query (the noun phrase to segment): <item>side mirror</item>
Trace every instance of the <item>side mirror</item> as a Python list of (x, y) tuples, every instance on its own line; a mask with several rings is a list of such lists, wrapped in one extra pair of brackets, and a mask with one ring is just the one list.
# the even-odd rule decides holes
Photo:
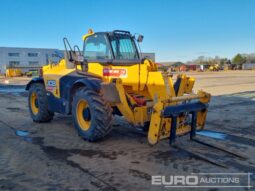
[(144, 36), (143, 35), (139, 35), (137, 39), (137, 43), (138, 41), (139, 43), (143, 41)]

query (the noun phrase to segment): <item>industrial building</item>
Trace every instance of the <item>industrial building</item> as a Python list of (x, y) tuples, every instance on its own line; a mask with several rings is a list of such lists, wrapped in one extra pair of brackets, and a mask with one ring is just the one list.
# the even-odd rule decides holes
[(16, 68), (22, 69), (23, 72), (30, 71), (28, 70), (39, 68), (48, 63), (49, 59), (53, 62), (58, 62), (59, 58), (56, 53), (57, 49), (53, 49), (35, 48), (22, 48), (4, 47), (0, 47), (0, 73), (5, 73), (6, 69), (15, 67)]
[[(49, 63), (49, 60), (54, 63), (57, 63), (60, 59), (57, 53), (62, 51), (56, 49), (34, 48), (28, 48), (0, 47), (0, 74), (4, 74), (5, 73), (7, 68), (18, 68), (22, 70), (22, 72), (26, 72), (32, 70), (38, 69), (44, 65)], [(144, 56), (150, 57), (154, 62), (155, 60), (155, 53), (142, 53), (142, 57), (146, 57)]]
[(242, 65), (242, 69), (245, 70), (255, 70), (255, 63), (246, 63)]

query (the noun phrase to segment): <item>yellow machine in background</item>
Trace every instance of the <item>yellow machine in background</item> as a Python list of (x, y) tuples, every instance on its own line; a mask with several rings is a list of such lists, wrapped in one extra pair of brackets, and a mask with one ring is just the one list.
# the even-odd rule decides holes
[(66, 49), (66, 58), (61, 60), (60, 63), (55, 65), (51, 64), (43, 67), (43, 73), (42, 77), (36, 78), (29, 82), (26, 89), (29, 90), (29, 107), (32, 119), (36, 122), (42, 122), (49, 121), (53, 118), (54, 112), (65, 114), (72, 114), (75, 127), (83, 138), (90, 141), (95, 141), (102, 138), (110, 132), (111, 128), (113, 114), (124, 116), (126, 120), (135, 126), (145, 129), (148, 127), (148, 142), (154, 146), (159, 140), (169, 138), (170, 143), (174, 142), (176, 136), (190, 133), (191, 138), (195, 136), (196, 130), (204, 128), (210, 95), (202, 90), (196, 93), (192, 90), (195, 82), (194, 78), (188, 77), (184, 74), (178, 76), (175, 82), (165, 74), (157, 70), (157, 66), (153, 61), (148, 58), (141, 58), (136, 43), (142, 41), (143, 36), (139, 35), (138, 37), (132, 36), (130, 32), (117, 30), (112, 32), (102, 32), (94, 33), (91, 29), (88, 34), (83, 36), (84, 44), (84, 49), (81, 53), (76, 45), (74, 51), (65, 38), (64, 42)]
[(10, 68), (8, 69), (6, 69), (6, 77), (18, 77), (22, 76), (22, 71), (20, 69)]
[(214, 64), (209, 67), (209, 71), (219, 71), (220, 70), (220, 66), (218, 64)]

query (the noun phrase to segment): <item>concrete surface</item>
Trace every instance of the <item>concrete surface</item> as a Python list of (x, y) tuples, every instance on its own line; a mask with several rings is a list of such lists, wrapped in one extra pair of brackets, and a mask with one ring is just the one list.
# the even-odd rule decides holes
[[(189, 140), (188, 135), (177, 138), (176, 147), (170, 147), (166, 140), (151, 148), (147, 143), (146, 134), (139, 130), (132, 127), (119, 117), (115, 117), (114, 128), (104, 140), (96, 143), (90, 143), (82, 140), (73, 127), (71, 116), (55, 115), (53, 122), (36, 124), (32, 122), (28, 112), (26, 93), (19, 88), (10, 86), (6, 87), (0, 86), (0, 138), (1, 142), (0, 147), (0, 190), (102, 190), (170, 190), (161, 186), (151, 186), (151, 175), (183, 175), (192, 173), (225, 172), (255, 172), (255, 86), (255, 71), (235, 71), (233, 72), (190, 73), (197, 78), (195, 89), (203, 89), (214, 94), (209, 110), (206, 129), (214, 133), (220, 132), (221, 138), (196, 135), (199, 139), (212, 144), (220, 146), (245, 157), (245, 159)], [(171, 190), (204, 190), (214, 191), (221, 190), (247, 190), (243, 188), (171, 188)], [(251, 184), (254, 184), (255, 174), (251, 178)], [(16, 84), (17, 79), (12, 79), (12, 85)], [(24, 85), (27, 79), (23, 83), (19, 82), (19, 85)]]

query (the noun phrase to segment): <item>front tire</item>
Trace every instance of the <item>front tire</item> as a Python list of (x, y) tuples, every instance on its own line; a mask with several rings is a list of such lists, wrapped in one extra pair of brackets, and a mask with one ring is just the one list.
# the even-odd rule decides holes
[(80, 136), (89, 141), (94, 141), (98, 140), (102, 138), (110, 132), (112, 125), (112, 110), (109, 104), (105, 102), (103, 98), (96, 92), (88, 88), (84, 87), (77, 90), (73, 98), (72, 107), (72, 113), (74, 125), (78, 132)]
[(33, 83), (29, 89), (28, 102), (30, 115), (34, 122), (48, 122), (52, 120), (54, 115), (54, 113), (48, 110), (48, 101), (45, 88), (43, 84), (41, 83)]

